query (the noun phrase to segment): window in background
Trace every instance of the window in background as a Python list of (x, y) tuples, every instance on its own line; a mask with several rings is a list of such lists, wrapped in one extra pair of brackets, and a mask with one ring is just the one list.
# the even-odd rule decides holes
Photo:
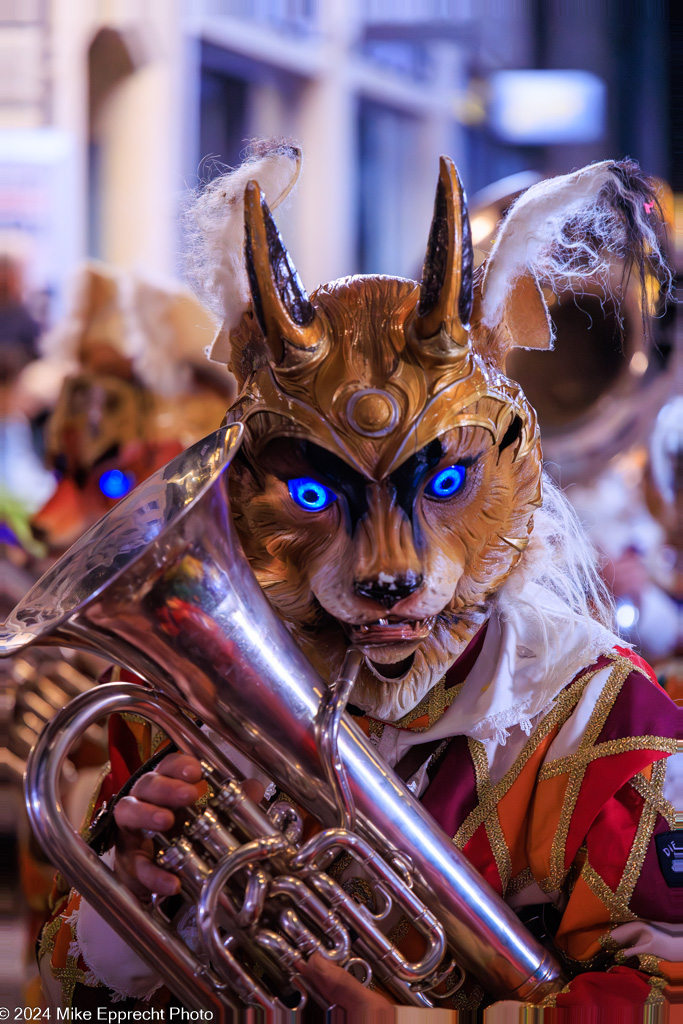
[(319, 0), (202, 0), (198, 5), (206, 18), (220, 18), (224, 16), (260, 23), (293, 34), (306, 34), (315, 30), (319, 19)]
[(249, 85), (245, 80), (203, 67), (201, 72), (200, 91), (200, 113), (199, 154), (201, 161), (199, 176), (201, 180), (208, 181), (221, 174), (226, 165), (235, 166), (240, 162), (245, 146), (245, 139), (249, 137), (247, 121), (248, 93)]
[(428, 47), (423, 44), (402, 40), (387, 40), (370, 38), (364, 40), (359, 50), (364, 58), (381, 68), (418, 82), (429, 82), (431, 75), (431, 68)]
[(386, 274), (413, 277), (420, 269), (417, 265), (424, 247), (424, 238), (415, 228), (411, 214), (411, 193), (420, 183), (415, 181), (413, 156), (419, 143), (419, 126), (415, 119), (384, 106), (361, 99), (359, 106), (359, 127), (358, 264), (361, 273)]
[(482, 189), (501, 179), (520, 172), (533, 169), (541, 165), (539, 150), (535, 147), (512, 146), (501, 141), (492, 134), (488, 124), (464, 128), (464, 134), (466, 141), (465, 150), (467, 158), (466, 167), (463, 171), (465, 185), (467, 193), (470, 198)]

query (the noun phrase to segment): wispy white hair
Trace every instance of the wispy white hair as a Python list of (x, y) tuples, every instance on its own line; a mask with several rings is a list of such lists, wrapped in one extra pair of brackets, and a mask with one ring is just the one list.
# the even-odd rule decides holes
[(604, 161), (572, 173), (539, 182), (524, 192), (511, 208), (500, 229), (487, 263), (483, 286), (482, 319), (485, 326), (494, 328), (502, 318), (507, 297), (519, 276), (530, 272), (559, 291), (567, 287), (576, 288), (582, 280), (601, 280), (607, 292), (612, 292), (610, 273), (615, 260), (622, 263), (627, 274), (635, 263), (644, 285), (646, 265), (650, 267), (659, 279), (665, 294), (671, 289), (671, 278), (657, 233), (660, 209), (652, 183), (642, 175), (636, 162), (625, 160), (620, 162)]
[(249, 180), (257, 180), (271, 210), (277, 207), (291, 191), (297, 181), (301, 164), (301, 151), (292, 141), (280, 139), (268, 139), (252, 142), (245, 163), (212, 181), (196, 193), (186, 211), (185, 220), (188, 236), (188, 252), (186, 260), (186, 276), (204, 304), (218, 316), (222, 326), (210, 355), (213, 360), (227, 362), (229, 352), (220, 350), (232, 329), (237, 327), (251, 300), (244, 256), (244, 193)]
[[(522, 558), (495, 600), (499, 610), (508, 615), (520, 616), (534, 623), (544, 639), (543, 649), (549, 662), (562, 656), (561, 641), (566, 635), (566, 614), (583, 623), (598, 622), (606, 650), (617, 642), (629, 646), (615, 634), (615, 610), (613, 597), (600, 575), (598, 553), (586, 534), (575, 510), (559, 488), (544, 473), (543, 482), (543, 504), (534, 514), (534, 526), (529, 544)], [(538, 600), (538, 587), (547, 594), (548, 600)], [(537, 600), (529, 600), (527, 595), (535, 595)]]

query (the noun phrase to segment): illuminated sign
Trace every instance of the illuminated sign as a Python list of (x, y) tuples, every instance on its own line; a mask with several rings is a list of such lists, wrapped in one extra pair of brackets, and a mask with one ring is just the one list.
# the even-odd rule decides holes
[(527, 71), (501, 71), (491, 75), (489, 117), (491, 126), (499, 138), (511, 143), (544, 145), (568, 143), (582, 143), (598, 141), (604, 136), (606, 111), (606, 88), (603, 81), (589, 72), (570, 70), (531, 70)]

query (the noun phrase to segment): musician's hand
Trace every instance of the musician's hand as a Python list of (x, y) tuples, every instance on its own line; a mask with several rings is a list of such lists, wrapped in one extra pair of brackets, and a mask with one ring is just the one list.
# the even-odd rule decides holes
[(139, 778), (128, 795), (122, 798), (115, 807), (114, 816), (118, 829), (116, 852), (116, 872), (129, 888), (143, 897), (153, 893), (172, 895), (180, 890), (180, 882), (177, 877), (157, 866), (154, 861), (155, 851), (153, 841), (142, 833), (150, 831), (165, 832), (174, 826), (176, 812), (194, 804), (205, 790), (199, 761), (187, 754), (173, 753), (164, 758), (155, 769)]
[[(363, 986), (347, 971), (316, 953), (308, 961), (302, 973), (305, 979), (324, 1004), (337, 1007), (345, 1012), (359, 1015), (365, 1013), (372, 1014), (371, 1020), (377, 1024), (392, 1024), (395, 1017), (393, 1004), (381, 994)], [(367, 1018), (359, 1016), (358, 1020)]]
[[(147, 897), (152, 893), (173, 895), (180, 891), (180, 880), (174, 875), (156, 865), (154, 843), (145, 833), (150, 831), (165, 832), (174, 826), (177, 812), (195, 804), (205, 790), (200, 763), (195, 757), (181, 753), (173, 753), (164, 758), (154, 770), (142, 776), (132, 788), (130, 794), (120, 800), (113, 811), (118, 830), (116, 849), (116, 873), (129, 888), (141, 897)], [(263, 797), (263, 786), (254, 780), (247, 780), (243, 785), (249, 797), (257, 802)]]

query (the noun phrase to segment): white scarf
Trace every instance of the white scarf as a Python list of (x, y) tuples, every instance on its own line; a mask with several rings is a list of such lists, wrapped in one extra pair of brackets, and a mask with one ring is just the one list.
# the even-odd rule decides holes
[(528, 736), (536, 719), (581, 670), (620, 642), (618, 637), (594, 620), (576, 614), (548, 589), (529, 581), (517, 594), (508, 597), (503, 589), (494, 603), (482, 649), (459, 694), (441, 718), (427, 732), (417, 732), (386, 725), (380, 746), (381, 755), (391, 764), (395, 764), (411, 746), (457, 735), (466, 735), (483, 742), (504, 745), (512, 728), (518, 727)]

